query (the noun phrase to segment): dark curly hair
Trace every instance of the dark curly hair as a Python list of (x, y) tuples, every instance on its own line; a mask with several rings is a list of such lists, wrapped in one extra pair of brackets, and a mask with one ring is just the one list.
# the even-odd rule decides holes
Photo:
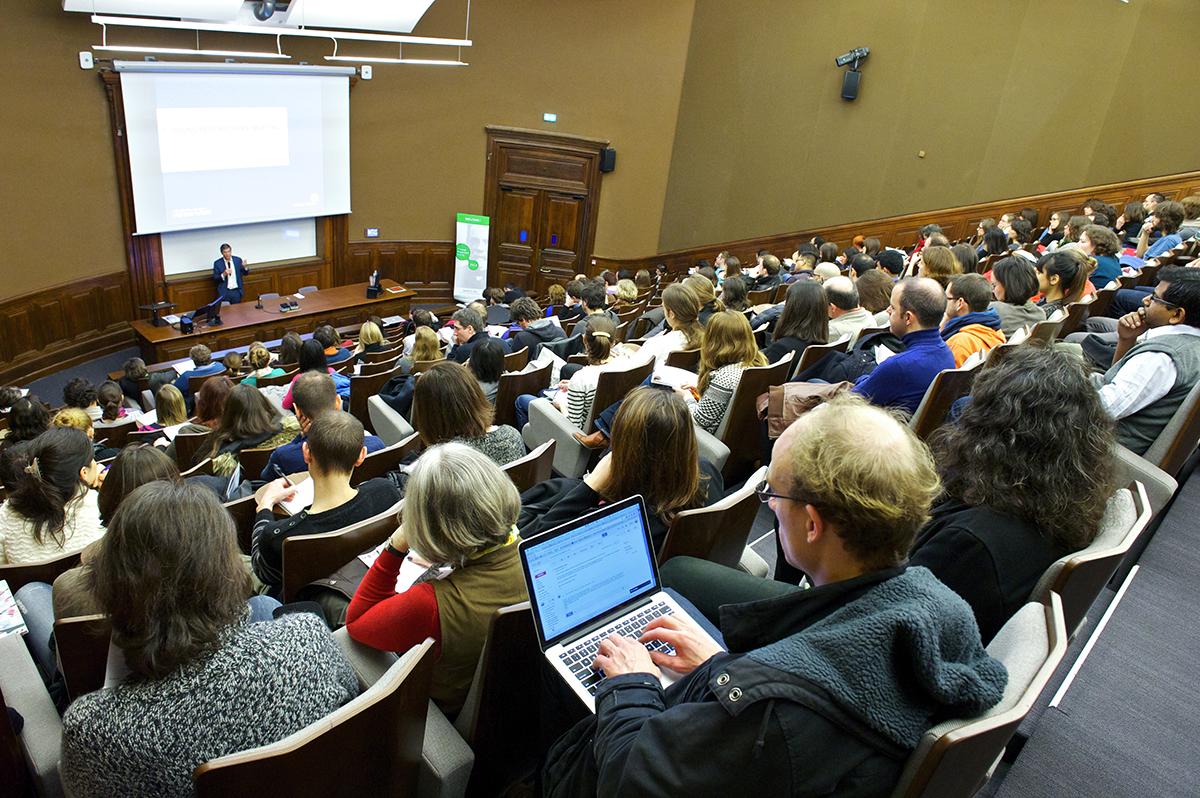
[(994, 365), (991, 361), (975, 380), (969, 404), (956, 423), (942, 426), (930, 441), (947, 493), (972, 506), (984, 506), (1030, 523), (1065, 552), (1081, 549), (1093, 540), (1115, 485), (1113, 466), (1114, 426), (1105, 411), (1080, 359), (1068, 353), (1030, 344), (1016, 348)]
[(48, 408), (35, 396), (31, 395), (14, 402), (9, 414), (10, 432), (5, 440), (9, 444), (32, 440), (49, 428), (50, 418)]

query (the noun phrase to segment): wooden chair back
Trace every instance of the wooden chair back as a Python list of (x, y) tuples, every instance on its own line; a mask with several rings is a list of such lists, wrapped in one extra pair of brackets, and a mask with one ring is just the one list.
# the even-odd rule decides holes
[(690, 556), (736, 568), (748, 543), (748, 538), (761, 502), (753, 489), (766, 477), (767, 467), (763, 466), (747, 479), (743, 487), (710, 506), (679, 512), (671, 523), (658, 558), (660, 564), (676, 556)]
[(187, 433), (180, 432), (174, 439), (176, 458), (177, 463), (181, 471), (189, 469), (196, 463), (198, 452), (209, 449), (212, 434), (212, 430), (206, 430), (201, 432)]
[(403, 355), (403, 346), (392, 346), (373, 352), (365, 352), (361, 353), (362, 362), (371, 364), (390, 361)]
[(619, 323), (623, 323), (635, 320), (637, 318), (644, 312), (644, 305), (640, 304), (623, 311), (617, 312)]
[(651, 320), (647, 318), (639, 317), (632, 322), (630, 327), (626, 332), (626, 340), (630, 342), (643, 336), (653, 327)]
[(543, 443), (523, 457), (507, 464), (501, 469), (510, 477), (518, 491), (522, 493), (537, 484), (550, 478), (552, 471), (553, 458), (556, 442), (553, 438)]
[(1094, 317), (1105, 316), (1109, 311), (1118, 289), (1114, 288), (1106, 288), (1098, 290), (1095, 294), (1093, 299), (1088, 305), (1088, 315)]
[(193, 771), (194, 791), (197, 798), (224, 798), (249, 795), (408, 796), (417, 794), (433, 662), (432, 639), (428, 639), (395, 662), (375, 684), (341, 708), (276, 743), (210, 760)]
[(257, 510), (256, 495), (251, 495), (228, 502), (223, 505), (233, 518), (239, 548), (243, 554), (252, 554), (252, 538)]
[(401, 462), (411, 455), (423, 448), (419, 434), (415, 433), (393, 445), (376, 451), (367, 455), (359, 466), (354, 469), (350, 479), (350, 485), (356, 486), (368, 480), (383, 476), (390, 471), (399, 468)]
[(549, 387), (552, 368), (550, 362), (532, 371), (521, 373), (505, 373), (501, 375), (497, 388), (494, 423), (498, 425), (516, 426), (515, 410), (515, 402), (518, 396), (525, 394), (538, 395)]
[(298, 373), (298, 369), (294, 369), (283, 374), (272, 377), (257, 377), (255, 383), (258, 388), (280, 386), (288, 386)]
[(284, 539), (282, 557), (283, 582), (281, 599), (284, 603), (295, 601), (301, 589), (313, 581), (329, 576), (358, 555), (371, 550), (388, 539), (398, 526), (398, 515), (403, 505), (402, 501), (382, 513), (342, 529), (326, 533), (293, 536)]
[(803, 373), (833, 353), (844, 353), (848, 351), (849, 343), (849, 337), (834, 342), (823, 344), (810, 344), (804, 350), (789, 377), (790, 378)]
[(236, 455), (241, 468), (243, 479), (259, 479), (261, 473), (266, 467), (274, 448), (249, 448), (240, 450)]
[(1057, 334), (1057, 339), (1061, 340), (1068, 335), (1080, 330), (1089, 313), (1089, 303), (1073, 302), (1066, 306), (1066, 316), (1061, 322)]
[(701, 349), (691, 349), (679, 350), (669, 353), (665, 361), (665, 365), (683, 369), (698, 373)]
[(188, 381), (188, 389), (189, 395), (193, 398), (197, 396), (204, 383), (211, 379), (224, 377), (228, 379), (231, 375), (226, 369), (212, 374), (197, 376), (189, 376)]
[(506, 372), (518, 371), (526, 366), (529, 360), (529, 347), (527, 346), (513, 352), (509, 353), (504, 356), (503, 370)]
[(785, 301), (787, 292), (791, 285), (787, 283), (782, 283), (775, 288), (774, 294), (771, 300), (772, 304), (779, 304)]
[(585, 366), (589, 364), (589, 360), (588, 355), (581, 353), (571, 354), (566, 361), (570, 364)]
[(1044, 342), (1048, 344), (1056, 340), (1060, 328), (1064, 320), (1051, 321), (1047, 319), (1036, 323), (1033, 327), (1027, 340), (1033, 341), (1034, 340)]
[(53, 631), (59, 668), (64, 678), (69, 700), (73, 701), (80, 696), (102, 688), (104, 683), (111, 633), (111, 623), (104, 613), (56, 620)]
[(510, 784), (536, 769), (541, 757), (541, 714), (536, 704), (527, 698), (538, 690), (538, 677), (542, 664), (530, 604), (526, 602), (498, 609), (492, 618), (472, 685), (463, 708), (455, 722), (455, 727), (476, 755), (467, 790), (467, 797), (480, 798), (501, 795)]
[(389, 376), (397, 369), (401, 356), (395, 353), (392, 358), (368, 363), (364, 362), (360, 367), (357, 376), (360, 377), (372, 376), (380, 374), (388, 374)]
[(114, 424), (98, 424), (94, 426), (94, 436), (96, 441), (104, 440), (109, 448), (120, 449), (126, 445), (129, 435), (137, 432), (137, 423), (135, 417), (131, 416)]
[(633, 323), (633, 319), (629, 321), (626, 321), (617, 325), (614, 333), (616, 342), (620, 342), (624, 341), (625, 336), (628, 330)]
[(128, 433), (125, 443), (126, 447), (142, 444), (149, 444), (158, 438), (163, 437), (164, 433), (160, 430), (150, 430), (148, 431), (135, 431)]
[(794, 353), (790, 352), (774, 364), (745, 369), (724, 417), (717, 431), (717, 436), (731, 451), (723, 469), (726, 485), (743, 478), (758, 465), (762, 458), (763, 440), (762, 425), (758, 418), (756, 406), (757, 396), (767, 392), (770, 386), (783, 384), (791, 370)]
[(750, 291), (747, 294), (747, 300), (750, 306), (754, 307), (759, 305), (772, 304), (776, 291), (776, 287), (763, 289)]
[(440, 358), (435, 360), (414, 361), (410, 373), (415, 375), (423, 372), (427, 370), (437, 363), (441, 362), (446, 358)]
[(622, 399), (631, 391), (647, 379), (653, 371), (655, 361), (651, 360), (645, 363), (621, 370), (602, 371), (599, 375), (592, 408), (584, 428), (585, 434), (595, 431), (594, 420), (597, 415), (612, 404)]
[(969, 367), (943, 370), (934, 378), (909, 422), (910, 426), (919, 439), (926, 440), (944, 422), (952, 404), (960, 398), (969, 394), (974, 380), (979, 368), (979, 363)]
[(366, 429), (373, 431), (367, 405), (368, 398), (379, 393), (380, 389), (391, 379), (391, 371), (377, 374), (350, 377), (349, 412), (353, 415), (363, 424)]
[(1160, 269), (1159, 263), (1147, 263), (1139, 272), (1136, 279), (1136, 284), (1140, 286), (1153, 286), (1157, 284), (1157, 275)]
[(43, 582), (50, 585), (61, 574), (79, 564), (81, 556), (79, 552), (25, 564), (0, 564), (0, 580), (6, 581), (10, 590), (14, 593), (26, 584), (33, 582)]

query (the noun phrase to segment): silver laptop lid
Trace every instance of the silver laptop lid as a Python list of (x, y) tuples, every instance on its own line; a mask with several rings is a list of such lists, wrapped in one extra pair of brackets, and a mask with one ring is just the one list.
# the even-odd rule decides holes
[(574, 635), (600, 619), (619, 614), (660, 590), (659, 577), (643, 499), (638, 495), (603, 507), (592, 513), (521, 542), (520, 555), (539, 639), (543, 650)]

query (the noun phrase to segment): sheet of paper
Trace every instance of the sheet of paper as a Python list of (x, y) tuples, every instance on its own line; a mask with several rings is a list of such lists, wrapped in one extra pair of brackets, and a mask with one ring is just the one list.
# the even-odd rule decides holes
[(296, 486), (297, 490), (293, 498), (287, 501), (281, 502), (281, 506), (291, 514), (294, 515), (307, 508), (313, 503), (315, 487), (312, 479), (305, 479)]
[(162, 318), (167, 324), (171, 325), (179, 323), (181, 319), (181, 317), (175, 314), (170, 314)]
[[(398, 594), (406, 591), (423, 575), (428, 571), (430, 565), (422, 560), (410, 551), (403, 561), (398, 575), (395, 589)], [(374, 549), (358, 556), (361, 562), (370, 568), (387, 545), (386, 541)], [(435, 579), (443, 579), (451, 573), (452, 569), (447, 566), (443, 566), (438, 569)]]
[(497, 338), (501, 338), (510, 328), (506, 325), (487, 325), (486, 330), (489, 336)]
[(15, 599), (6, 581), (0, 579), (0, 637), (16, 634), (26, 634), (28, 630), (19, 609), (16, 604)]
[(885, 346), (881, 345), (876, 345), (874, 348), (876, 363), (880, 364), (895, 354), (894, 352)]
[(401, 316), (397, 315), (384, 317), (383, 316), (382, 320), (385, 326), (392, 326), (401, 324), (405, 321)]
[(168, 439), (168, 440), (173, 441), (181, 428), (184, 424), (183, 423), (163, 428), (163, 432)]
[(181, 375), (190, 370), (193, 370), (197, 368), (193, 361), (189, 358), (174, 364), (173, 367), (177, 374)]
[(156, 408), (154, 408), (138, 415), (137, 422), (144, 426), (149, 426), (157, 423), (157, 413)]
[(295, 299), (299, 300), (303, 300), (305, 297), (305, 295), (300, 293), (296, 293), (292, 295)]
[(394, 294), (403, 292), (405, 290), (403, 286), (394, 286), (385, 288), (386, 291)]
[(669, 386), (673, 388), (682, 388), (686, 386), (697, 386), (699, 378), (696, 373), (685, 369), (663, 365), (655, 369), (652, 376), (652, 381), (656, 383)]

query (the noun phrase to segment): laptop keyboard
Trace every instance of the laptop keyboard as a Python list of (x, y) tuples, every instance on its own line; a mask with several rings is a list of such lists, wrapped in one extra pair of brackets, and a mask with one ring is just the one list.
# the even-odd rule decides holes
[[(580, 641), (560, 654), (560, 659), (590, 694), (594, 696), (604, 678), (603, 671), (591, 667), (597, 653), (600, 642), (609, 637), (615, 635), (638, 639), (647, 624), (655, 618), (672, 614), (672, 608), (664, 602), (658, 602)], [(643, 645), (649, 650), (674, 655), (674, 649), (669, 645), (661, 641), (651, 641)]]

